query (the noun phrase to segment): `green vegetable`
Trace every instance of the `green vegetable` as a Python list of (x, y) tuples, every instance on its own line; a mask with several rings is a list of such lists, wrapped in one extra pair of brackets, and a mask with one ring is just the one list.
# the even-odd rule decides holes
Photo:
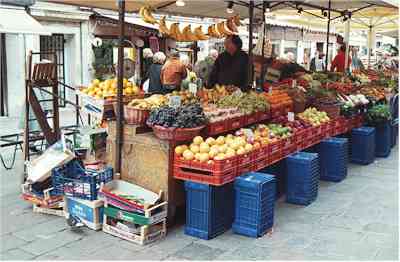
[(391, 119), (391, 115), (390, 108), (387, 104), (377, 104), (373, 106), (367, 111), (366, 118), (367, 122), (371, 125), (378, 125), (387, 121)]

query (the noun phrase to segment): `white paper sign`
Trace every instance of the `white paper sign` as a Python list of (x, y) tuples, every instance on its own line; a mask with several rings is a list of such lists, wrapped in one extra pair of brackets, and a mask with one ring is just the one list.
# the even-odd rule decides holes
[(181, 97), (179, 96), (170, 96), (169, 101), (169, 106), (175, 108), (177, 108), (181, 106)]
[(188, 88), (191, 93), (196, 94), (197, 94), (197, 85), (193, 83), (189, 83)]
[(270, 96), (271, 95), (273, 90), (272, 86), (270, 86), (269, 91)]
[(288, 112), (287, 119), (288, 117), (288, 121), (293, 122), (295, 120), (295, 116), (294, 112)]
[(297, 81), (298, 80), (294, 79), (292, 81), (292, 88), (295, 88), (297, 85)]

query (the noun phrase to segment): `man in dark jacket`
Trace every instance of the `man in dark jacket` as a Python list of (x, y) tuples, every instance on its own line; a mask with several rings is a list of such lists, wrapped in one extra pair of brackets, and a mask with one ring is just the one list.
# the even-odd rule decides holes
[(225, 51), (219, 55), (215, 62), (211, 73), (209, 78), (208, 87), (212, 88), (215, 84), (228, 85), (233, 85), (239, 87), (243, 91), (247, 91), (249, 88), (249, 58), (246, 52), (242, 51), (242, 41), (238, 35), (233, 35), (226, 37), (224, 43)]
[(166, 55), (162, 52), (158, 52), (153, 55), (153, 62), (150, 67), (148, 72), (149, 78), (149, 87), (148, 92), (152, 94), (164, 94), (168, 92), (168, 90), (164, 89), (161, 82), (161, 70), (166, 59)]
[(320, 50), (318, 50), (317, 53), (314, 58), (312, 58), (310, 65), (310, 71), (318, 72), (320, 71), (324, 71), (326, 67), (325, 68), (324, 53)]

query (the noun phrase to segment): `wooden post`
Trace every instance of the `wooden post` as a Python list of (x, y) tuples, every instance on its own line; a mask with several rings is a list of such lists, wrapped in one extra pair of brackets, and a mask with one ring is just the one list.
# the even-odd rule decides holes
[(123, 132), (123, 105), (122, 101), (123, 97), (123, 63), (124, 51), (125, 21), (124, 23), (125, 15), (125, 0), (118, 0), (119, 14), (119, 35), (118, 58), (118, 66), (117, 79), (118, 83), (117, 92), (117, 114), (116, 119), (117, 117), (116, 126), (116, 148), (115, 155), (116, 153), (115, 159), (116, 159), (115, 163), (114, 172), (116, 173), (120, 173), (121, 167), (121, 153), (123, 141), (122, 130)]
[(330, 31), (331, 13), (331, 0), (329, 0), (328, 5), (328, 16), (327, 33), (326, 50), (325, 67), (325, 71), (328, 71), (328, 65), (329, 43)]
[(262, 44), (261, 57), (262, 55), (261, 73), (260, 75), (261, 79), (261, 88), (264, 89), (265, 71), (264, 59), (265, 51), (264, 52), (265, 46), (265, 39), (267, 30), (266, 29), (267, 26), (266, 21), (266, 16), (265, 16), (267, 5), (267, 1), (266, 3), (264, 0), (262, 9), (263, 21), (263, 35)]
[(249, 5), (249, 45), (248, 49), (249, 57), (249, 79), (250, 83), (247, 83), (252, 86), (253, 82), (253, 28), (254, 8), (254, 1), (252, 0), (250, 0)]

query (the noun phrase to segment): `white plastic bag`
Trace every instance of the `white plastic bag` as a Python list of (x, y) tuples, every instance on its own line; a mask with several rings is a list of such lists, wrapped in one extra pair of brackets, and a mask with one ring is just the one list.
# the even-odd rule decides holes
[(144, 82), (143, 87), (144, 94), (145, 93), (149, 93), (149, 79), (148, 79)]

